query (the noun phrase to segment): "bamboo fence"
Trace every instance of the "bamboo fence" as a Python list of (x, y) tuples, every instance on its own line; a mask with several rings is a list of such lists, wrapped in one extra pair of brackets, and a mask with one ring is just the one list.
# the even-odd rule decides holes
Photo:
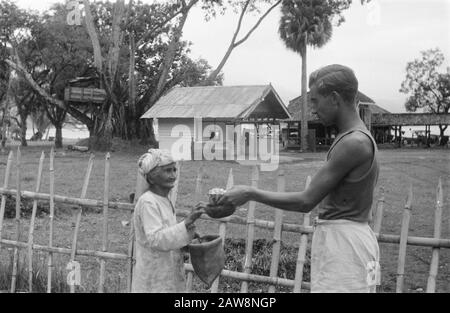
[[(103, 200), (85, 199), (95, 156), (90, 156), (80, 198), (55, 195), (55, 155), (53, 149), (50, 153), (50, 165), (49, 169), (50, 187), (49, 194), (40, 193), (45, 155), (41, 155), (39, 162), (36, 188), (34, 192), (21, 190), (21, 153), (19, 148), (16, 155), (16, 189), (10, 189), (9, 184), (14, 158), (13, 151), (8, 155), (3, 186), (0, 190), (1, 197), (0, 212), (0, 249), (7, 248), (14, 249), (10, 292), (17, 292), (16, 286), (17, 282), (19, 254), (23, 250), (27, 252), (28, 268), (28, 292), (33, 292), (32, 279), (33, 275), (32, 258), (36, 251), (47, 253), (47, 292), (52, 292), (52, 277), (55, 267), (53, 258), (55, 254), (68, 255), (73, 262), (77, 256), (94, 258), (100, 261), (98, 292), (105, 291), (107, 273), (106, 269), (108, 260), (122, 261), (127, 269), (127, 290), (131, 291), (134, 256), (134, 234), (132, 221), (130, 227), (129, 246), (127, 254), (109, 252), (108, 227), (109, 210), (121, 210), (132, 214), (135, 204), (117, 202), (109, 200), (110, 175), (110, 155), (106, 154)], [(236, 215), (221, 219), (213, 219), (203, 215), (202, 220), (214, 221), (219, 224), (219, 233), (224, 242), (226, 235), (226, 227), (228, 223), (245, 226), (247, 231), (246, 249), (242, 273), (225, 269), (212, 285), (210, 292), (219, 292), (219, 277), (231, 278), (241, 282), (241, 292), (248, 292), (249, 282), (269, 284), (269, 292), (276, 292), (277, 287), (290, 287), (294, 293), (310, 289), (310, 284), (303, 279), (304, 269), (307, 260), (306, 253), (310, 236), (315, 229), (310, 224), (311, 214), (303, 214), (303, 224), (292, 224), (283, 222), (283, 211), (274, 209), (274, 221), (255, 219), (256, 203), (250, 201), (246, 218)], [(442, 182), (439, 178), (436, 195), (434, 233), (432, 238), (409, 236), (409, 227), (413, 205), (413, 185), (410, 186), (404, 208), (400, 235), (385, 234), (381, 232), (385, 201), (384, 190), (380, 189), (380, 195), (375, 207), (373, 227), (379, 243), (399, 244), (396, 292), (403, 292), (404, 288), (406, 255), (408, 246), (419, 246), (433, 249), (426, 292), (435, 292), (439, 266), (439, 254), (441, 249), (450, 249), (450, 239), (441, 238), (442, 215), (444, 206)], [(79, 232), (83, 208), (101, 208), (103, 213), (102, 234), (102, 245), (100, 251), (82, 249), (78, 246)], [(255, 228), (259, 228), (273, 231), (272, 257), (269, 276), (251, 274)], [(56, 203), (77, 206), (74, 213), (75, 224), (71, 248), (54, 247), (54, 220)], [(284, 231), (299, 235), (299, 246), (294, 280), (278, 277), (278, 270), (282, 240)], [(50, 204), (48, 245), (41, 245), (34, 243), (34, 235), (37, 205), (37, 201), (44, 201)], [(14, 225), (15, 231), (13, 240), (3, 238), (3, 227), (7, 195), (16, 196)], [(33, 200), (33, 207), (27, 241), (20, 241), (21, 217), (21, 203), (22, 199)], [(203, 191), (203, 168), (199, 168), (197, 175), (194, 200), (199, 200)], [(185, 264), (187, 272), (187, 290), (192, 291), (193, 271), (192, 264)], [(284, 191), (286, 184), (284, 172), (279, 170), (277, 178), (277, 191)], [(258, 186), (259, 176), (259, 169), (255, 166), (252, 171), (251, 186)], [(227, 185), (227, 189), (232, 187), (234, 183), (233, 173), (230, 169)], [(171, 194), (171, 200), (175, 205), (178, 192), (178, 185)], [(177, 216), (185, 217), (191, 212), (179, 209)], [(75, 286), (70, 286), (70, 292), (77, 292)], [(308, 177), (306, 188), (312, 180)]]

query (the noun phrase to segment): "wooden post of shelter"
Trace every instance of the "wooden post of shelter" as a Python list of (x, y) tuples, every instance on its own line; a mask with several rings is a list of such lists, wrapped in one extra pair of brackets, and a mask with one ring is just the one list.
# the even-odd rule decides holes
[[(441, 235), (442, 213), (443, 202), (442, 181), (440, 177), (438, 182), (436, 201), (435, 215), (434, 236), (435, 239), (440, 239)], [(438, 271), (439, 263), (439, 256), (440, 248), (433, 248), (432, 253), (432, 258), (430, 268), (430, 272), (427, 283), (427, 287), (426, 292), (429, 293), (434, 293), (436, 286), (436, 279)]]
[[(227, 218), (220, 220), (219, 229), (219, 235), (222, 239), (222, 243), (223, 247), (225, 245), (226, 233)], [(229, 189), (233, 188), (234, 182), (234, 178), (232, 168), (231, 168), (229, 172), (229, 174), (226, 188)], [(219, 275), (213, 283), (211, 287), (211, 293), (217, 293), (219, 285), (220, 275)]]
[[(29, 229), (28, 244), (28, 287), (30, 294), (33, 290), (33, 248), (34, 236), (35, 222), (37, 211), (37, 198), (33, 202), (33, 206)], [(44, 160), (45, 156), (44, 152), (42, 152), (39, 162), (38, 172), (37, 176), (36, 193), (40, 191)]]
[[(107, 252), (108, 248), (108, 222), (109, 214), (108, 216), (109, 206), (109, 192), (110, 178), (109, 180), (110, 172), (110, 153), (107, 153), (105, 160), (105, 166), (104, 185), (103, 208), (103, 217), (102, 240), (102, 252)], [(101, 257), (100, 262), (100, 272), (99, 289), (98, 288), (99, 293), (104, 293), (104, 288), (106, 277), (105, 278), (106, 266), (106, 259)]]
[[(274, 277), (274, 278), (278, 276), (278, 268), (279, 264), (280, 254), (282, 239), (282, 234), (283, 212), (281, 209), (276, 209), (275, 214), (275, 226), (273, 236), (272, 258), (271, 263), (270, 273), (270, 277)], [(284, 192), (286, 183), (285, 178), (285, 174), (283, 170), (280, 170), (278, 173), (277, 188), (278, 192)], [(275, 293), (275, 285), (269, 285), (269, 293)]]
[(407, 244), (409, 227), (410, 219), (412, 204), (413, 192), (412, 190), (413, 188), (411, 183), (409, 190), (407, 198), (405, 207), (403, 211), (403, 216), (402, 221), (400, 241), (399, 250), (398, 265), (397, 272), (396, 293), (402, 293), (403, 289), (404, 281), (404, 271), (405, 265)]
[[(294, 282), (294, 286), (293, 293), (300, 293), (303, 281), (304, 267), (305, 262), (306, 264), (306, 254), (308, 242), (308, 234), (303, 233), (305, 234), (301, 234), (299, 249), (297, 259), (296, 270)], [(304, 216), (303, 222), (303, 226), (306, 227), (310, 225), (310, 213), (302, 215)], [(308, 176), (306, 183), (305, 190), (308, 188), (311, 182), (311, 176)]]
[[(246, 253), (244, 261), (244, 274), (251, 274), (252, 259), (253, 249), (254, 235), (255, 219), (254, 214), (256, 206), (256, 202), (250, 200), (247, 218), (247, 234), (246, 249)], [(253, 166), (251, 182), (252, 187), (257, 187), (259, 178), (259, 171), (257, 166)], [(248, 281), (243, 280), (241, 287), (241, 293), (248, 293)]]
[[(17, 166), (16, 179), (17, 188), (16, 195), (16, 214), (15, 218), (16, 232), (15, 240), (17, 243), (20, 239), (20, 217), (21, 211), (20, 213), (21, 199), (21, 154), (20, 147), (18, 147), (17, 154), (17, 161), (16, 168)], [(16, 293), (16, 285), (18, 265), (19, 253), (18, 247), (14, 247), (13, 264), (12, 274), (11, 287), (11, 293)]]

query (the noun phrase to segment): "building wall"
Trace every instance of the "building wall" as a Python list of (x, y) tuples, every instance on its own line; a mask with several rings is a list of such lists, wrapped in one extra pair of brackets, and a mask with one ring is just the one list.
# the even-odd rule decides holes
[[(223, 122), (218, 123), (210, 122), (202, 122), (201, 133), (199, 127), (194, 123), (194, 119), (160, 119), (157, 123), (157, 139), (159, 142), (160, 149), (166, 149), (177, 155), (183, 159), (191, 158), (191, 147), (193, 139), (194, 141), (194, 150), (197, 150), (197, 154), (202, 151), (205, 143), (210, 140), (211, 132), (215, 132), (217, 140), (229, 141), (233, 141), (233, 136), (229, 134), (227, 139), (226, 130), (226, 124)], [(215, 146), (219, 150), (224, 150), (223, 146)], [(189, 153), (183, 150), (184, 147), (189, 147)], [(202, 145), (198, 144), (203, 141)]]
[[(247, 129), (254, 129), (253, 125), (240, 124), (236, 130), (236, 136), (234, 125), (227, 124), (234, 127), (228, 128), (226, 122), (210, 122), (202, 121), (200, 134), (200, 124), (194, 123), (194, 119), (159, 119), (155, 128), (155, 132), (159, 145), (160, 149), (166, 149), (170, 151), (177, 157), (184, 160), (190, 160), (193, 156), (196, 159), (203, 156), (203, 151), (213, 151), (215, 155), (221, 155), (223, 159), (227, 159), (227, 147), (233, 146), (234, 155), (239, 152), (239, 154), (249, 154), (249, 149), (252, 149), (255, 154), (258, 148), (254, 144), (250, 144), (243, 132)], [(205, 146), (211, 139), (211, 132), (216, 132), (216, 138), (219, 143), (214, 145), (214, 149), (209, 148), (205, 150)], [(191, 154), (193, 144), (194, 156)], [(268, 150), (272, 153), (272, 148)]]

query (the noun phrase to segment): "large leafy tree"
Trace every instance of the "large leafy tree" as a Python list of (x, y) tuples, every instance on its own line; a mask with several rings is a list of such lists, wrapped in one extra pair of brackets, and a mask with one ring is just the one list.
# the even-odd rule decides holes
[[(48, 116), (57, 129), (57, 137), (60, 138), (60, 131), (67, 112), (89, 128), (94, 149), (108, 149), (107, 142), (113, 135), (129, 139), (133, 138), (130, 121), (138, 120), (144, 109), (145, 100), (138, 109), (130, 110), (131, 102), (128, 92), (129, 86), (129, 78), (136, 76), (137, 80), (135, 97), (140, 100), (151, 90), (157, 87), (165, 52), (169, 44), (167, 40), (170, 24), (152, 31), (154, 37), (149, 36), (149, 31), (145, 25), (151, 25), (154, 17), (162, 18), (161, 12), (151, 5), (138, 4), (142, 7), (133, 7), (139, 14), (137, 20), (146, 19), (146, 22), (137, 23), (133, 33), (138, 38), (145, 38), (145, 41), (138, 39), (136, 45), (140, 46), (135, 52), (136, 63), (131, 72), (129, 67), (130, 52), (126, 43), (130, 37), (125, 28), (131, 26), (120, 23), (122, 33), (121, 44), (114, 42), (113, 29), (114, 19), (117, 13), (113, 3), (105, 2), (92, 7), (92, 20), (99, 29), (97, 37), (101, 55), (100, 60), (96, 60), (91, 38), (85, 27), (73, 27), (66, 24), (66, 10), (64, 5), (58, 3), (40, 19), (40, 23), (30, 28), (29, 37), (19, 48), (18, 58), (8, 60), (9, 65), (20, 72), (29, 85), (33, 88), (46, 109)], [(211, 67), (203, 60), (194, 61), (188, 57), (189, 45), (185, 42), (179, 42), (162, 92), (175, 85), (195, 85), (206, 77)], [(64, 89), (68, 80), (85, 75), (99, 76), (100, 86), (108, 91), (108, 99), (100, 106), (84, 106), (64, 102)], [(35, 51), (29, 57), (24, 51)], [(101, 140), (106, 138), (106, 146)], [(134, 134), (140, 134), (135, 128)], [(220, 83), (221, 77), (216, 80)], [(118, 45), (120, 50), (116, 51)]]
[[(288, 48), (300, 54), (302, 61), (302, 84), (301, 88), (302, 92), (301, 143), (301, 149), (305, 152), (308, 148), (307, 142), (308, 132), (308, 127), (307, 118), (308, 114), (307, 97), (307, 46), (319, 48), (325, 45), (331, 39), (333, 30), (333, 25), (339, 26), (345, 20), (341, 13), (350, 7), (352, 0), (283, 0), (282, 5), (282, 16), (280, 20), (279, 31), (280, 36)], [(363, 0), (362, 3), (367, 2)]]
[[(401, 86), (400, 92), (407, 94), (408, 98), (405, 104), (406, 111), (415, 112), (421, 108), (424, 112), (439, 114), (448, 114), (450, 109), (450, 70), (448, 67), (446, 72), (441, 69), (445, 61), (444, 54), (437, 48), (431, 49), (421, 52), (421, 58), (407, 63), (406, 72), (406, 77)], [(449, 125), (439, 125), (441, 138)]]
[[(283, 0), (228, 0), (225, 6), (221, 1), (212, 4), (207, 8), (205, 17), (207, 21), (218, 13), (223, 15), (230, 9), (234, 11), (234, 13), (238, 14), (238, 19), (234, 28), (232, 37), (230, 43), (221, 60), (215, 69), (211, 71), (208, 77), (202, 84), (205, 85), (212, 84), (217, 77), (221, 72), (232, 54), (234, 50), (246, 42), (261, 24), (264, 20)], [(251, 27), (245, 31), (243, 29), (243, 25), (247, 16), (256, 16), (258, 17), (256, 22)]]
[[(42, 19), (43, 25), (42, 30), (47, 29), (47, 33), (40, 31), (33, 32), (33, 37), (37, 44), (50, 43), (56, 46), (54, 50), (45, 50), (40, 58), (55, 79), (54, 85), (38, 80), (31, 73), (32, 67), (20, 58), (7, 60), (10, 66), (20, 72), (47, 106), (54, 111), (48, 110), (50, 117), (66, 111), (89, 128), (91, 136), (91, 147), (103, 150), (109, 149), (112, 137), (117, 136), (126, 139), (140, 138), (145, 139), (153, 137), (151, 124), (139, 118), (148, 109), (169, 89), (176, 85), (190, 86), (222, 84), (223, 77), (221, 71), (233, 49), (245, 42), (265, 18), (281, 1), (271, 0), (244, 0), (234, 1), (212, 0), (177, 0), (150, 4), (132, 0), (126, 5), (124, 0), (90, 3), (84, 0), (85, 17), (82, 26), (69, 26), (64, 23), (68, 12), (63, 4), (56, 4)], [(183, 28), (192, 9), (195, 5), (201, 5), (207, 19), (219, 14), (224, 14), (230, 7), (239, 13), (239, 19), (230, 45), (219, 65), (214, 69), (204, 60), (193, 60), (188, 56), (190, 44), (182, 39)], [(101, 105), (87, 111), (70, 103), (65, 103), (61, 93), (62, 87), (72, 75), (80, 75), (77, 69), (82, 69), (91, 74), (95, 73), (99, 80), (99, 86), (107, 91), (107, 100)], [(65, 70), (61, 56), (76, 54), (82, 55), (76, 71)], [(250, 14), (261, 14), (256, 23), (244, 35), (240, 33), (244, 18)]]
[(14, 93), (11, 89), (14, 84), (14, 79), (12, 75), (12, 72), (7, 63), (6, 60), (14, 56), (18, 42), (20, 42), (26, 34), (21, 30), (27, 27), (28, 23), (33, 21), (32, 16), (23, 10), (19, 9), (15, 3), (9, 0), (2, 0), (0, 3), (0, 103), (2, 106), (2, 150), (4, 149), (6, 140), (6, 129), (7, 125), (11, 125), (9, 112), (13, 103), (13, 97)]

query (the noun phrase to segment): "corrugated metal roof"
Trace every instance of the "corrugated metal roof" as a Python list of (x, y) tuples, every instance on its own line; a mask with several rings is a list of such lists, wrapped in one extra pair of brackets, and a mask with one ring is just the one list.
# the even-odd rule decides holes
[[(271, 85), (264, 85), (260, 86), (216, 86), (194, 87), (175, 87), (157, 101), (157, 103), (144, 114), (141, 118), (191, 118), (195, 117), (210, 118), (247, 118), (250, 113), (259, 105), (270, 92), (273, 92), (283, 108), (287, 115), (289, 115), (286, 108), (277, 95)], [(280, 110), (280, 108), (275, 109)]]

